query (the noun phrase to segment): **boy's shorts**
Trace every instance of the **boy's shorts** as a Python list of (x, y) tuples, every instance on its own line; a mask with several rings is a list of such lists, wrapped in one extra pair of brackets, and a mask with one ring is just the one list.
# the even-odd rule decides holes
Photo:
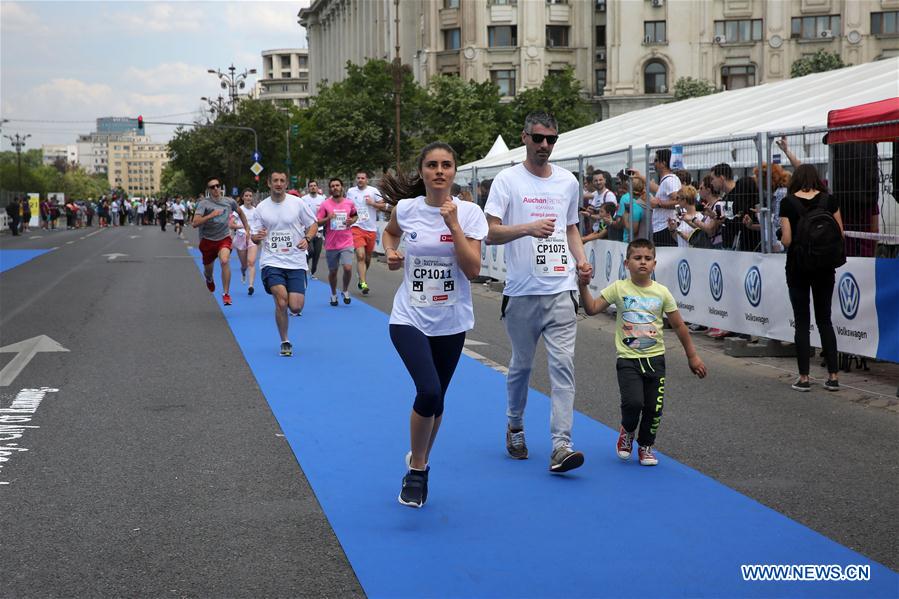
[(295, 293), (304, 294), (306, 289), (306, 271), (301, 269), (287, 269), (271, 266), (263, 266), (261, 273), (264, 288), (267, 293), (271, 295), (271, 287), (278, 285), (284, 285), (289, 293)]
[(205, 265), (213, 263), (218, 257), (219, 251), (222, 249), (232, 250), (232, 238), (229, 236), (219, 240), (211, 240), (204, 238), (202, 238), (199, 245), (199, 249), (202, 255), (202, 263)]
[(326, 250), (326, 259), (329, 270), (337, 270), (339, 265), (352, 265), (354, 261), (354, 250), (351, 248), (343, 248), (345, 249), (333, 250)]
[(359, 227), (352, 227), (352, 232), (354, 244), (354, 248), (358, 249), (364, 247), (367, 253), (371, 253), (374, 252), (376, 241), (376, 233), (373, 231), (368, 231), (364, 230)]

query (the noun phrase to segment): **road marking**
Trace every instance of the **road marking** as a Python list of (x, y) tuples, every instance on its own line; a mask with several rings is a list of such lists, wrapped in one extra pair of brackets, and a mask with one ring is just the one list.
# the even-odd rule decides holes
[(109, 254), (102, 254), (109, 259), (106, 261), (113, 261), (120, 257), (124, 257), (129, 255), (128, 254), (120, 253), (113, 253)]
[(478, 341), (471, 339), (466, 339), (464, 342), (464, 346), (483, 346), (490, 345), (487, 343)]
[(87, 235), (86, 236), (86, 237), (90, 237), (99, 233), (103, 230), (102, 229), (98, 229), (98, 230), (91, 233)]
[(508, 375), (508, 368), (478, 353), (464, 347), (462, 353), (476, 360), (482, 364), (504, 375)]
[(129, 238), (132, 239), (140, 238), (142, 236), (138, 235), (130, 235)]
[[(46, 394), (58, 392), (58, 389), (46, 387), (22, 389), (8, 408), (0, 408), (0, 469), (18, 453), (28, 451), (28, 448), (20, 447), (18, 442), (13, 443), (9, 441), (17, 441), (23, 437), (27, 429), (36, 429), (40, 426), (29, 424)], [(9, 481), (0, 481), (0, 485), (9, 485)]]
[(66, 243), (67, 245), (72, 244), (74, 243), (74, 239), (73, 241), (67, 241)]
[(0, 372), (0, 386), (9, 386), (34, 357), (38, 352), (70, 352), (52, 339), (44, 335), (40, 335), (29, 339), (0, 348), (0, 353), (18, 353)]

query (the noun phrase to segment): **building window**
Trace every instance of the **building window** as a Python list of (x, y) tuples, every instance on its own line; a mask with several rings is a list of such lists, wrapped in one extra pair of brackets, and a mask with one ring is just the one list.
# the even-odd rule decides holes
[(299, 68), (306, 68), (308, 65), (308, 57), (304, 56), (298, 56), (298, 64)]
[(595, 69), (595, 95), (600, 96), (604, 95), (604, 90), (606, 83), (606, 69)]
[(491, 47), (504, 47), (517, 46), (517, 26), (492, 26), (488, 28), (488, 45)]
[(657, 61), (649, 61), (644, 68), (644, 86), (646, 94), (662, 94), (667, 93), (667, 69), (663, 62)]
[(894, 11), (890, 12), (871, 12), (871, 33), (875, 35), (894, 35), (899, 33), (899, 11)]
[(551, 25), (546, 27), (546, 44), (548, 48), (561, 47), (569, 47), (569, 26), (563, 26)]
[(791, 38), (796, 39), (811, 39), (824, 38), (829, 37), (824, 32), (829, 31), (833, 37), (840, 35), (841, 29), (841, 17), (838, 15), (824, 15), (822, 16), (794, 17), (791, 22)]
[(299, 84), (299, 90), (302, 92), (307, 92), (308, 90), (308, 84), (306, 83), (303, 83)]
[(458, 28), (444, 30), (444, 50), (458, 50), (461, 46), (461, 42), (460, 29)]
[(444, 0), (444, 8), (451, 9), (455, 9), (459, 8), (459, 6), (460, 0)]
[(516, 5), (518, 0), (488, 0), (488, 4), (491, 6), (499, 6), (497, 5), (509, 6)]
[(752, 20), (735, 20), (715, 21), (715, 36), (724, 36), (728, 43), (739, 42), (762, 41), (762, 19), (754, 19)]
[(721, 75), (722, 84), (725, 90), (739, 89), (756, 85), (756, 68), (752, 65), (746, 66), (726, 66), (722, 68)]
[(291, 78), (291, 72), (289, 71), (283, 71), (281, 74), (281, 78), (286, 79)]
[(667, 42), (666, 31), (666, 21), (644, 21), (644, 44), (662, 44)]
[(281, 91), (284, 92), (288, 92), (289, 90), (289, 85), (282, 85), (281, 87)]
[(596, 39), (595, 44), (597, 48), (604, 48), (606, 45), (606, 25), (599, 25), (595, 27), (596, 31)]
[(509, 70), (497, 70), (491, 71), (491, 81), (499, 87), (500, 93), (503, 96), (514, 96), (516, 87), (515, 82), (515, 72), (514, 68)]

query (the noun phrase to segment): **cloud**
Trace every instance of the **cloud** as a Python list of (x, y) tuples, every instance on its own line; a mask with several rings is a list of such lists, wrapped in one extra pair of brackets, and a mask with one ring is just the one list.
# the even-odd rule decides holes
[(178, 62), (176, 63), (164, 63), (148, 68), (143, 69), (136, 67), (128, 67), (123, 74), (124, 82), (132, 88), (136, 88), (147, 91), (168, 91), (201, 86), (214, 83), (213, 76), (207, 73), (207, 67)]
[(301, 7), (308, 6), (308, 2), (241, 2), (226, 4), (223, 16), (228, 29), (234, 31), (263, 32), (267, 35), (288, 35), (296, 40), (291, 47), (297, 47), (305, 38), (305, 33), (298, 23), (297, 15)]
[(138, 4), (142, 10), (138, 12), (133, 11), (134, 3), (126, 3), (130, 10), (112, 13), (109, 17), (117, 27), (132, 35), (144, 35), (148, 37), (153, 34), (178, 32), (185, 33), (198, 33), (207, 29), (208, 25), (208, 13), (192, 3), (180, 2), (175, 4), (169, 3), (155, 3), (147, 2)]
[(18, 2), (9, 2), (5, 1), (0, 3), (0, 29), (9, 32), (18, 32), (27, 31), (32, 34), (37, 34), (41, 35), (49, 33), (50, 29), (39, 17), (22, 3)]

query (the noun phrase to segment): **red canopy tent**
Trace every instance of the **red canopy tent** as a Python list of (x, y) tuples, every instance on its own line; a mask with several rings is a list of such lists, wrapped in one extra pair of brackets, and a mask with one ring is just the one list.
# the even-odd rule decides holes
[[(836, 110), (828, 111), (828, 128), (855, 127), (862, 125), (878, 123), (889, 121), (899, 121), (899, 97)], [(853, 142), (886, 142), (899, 140), (899, 122), (895, 122), (889, 125), (847, 129), (831, 131), (827, 134), (825, 143), (830, 144)]]

